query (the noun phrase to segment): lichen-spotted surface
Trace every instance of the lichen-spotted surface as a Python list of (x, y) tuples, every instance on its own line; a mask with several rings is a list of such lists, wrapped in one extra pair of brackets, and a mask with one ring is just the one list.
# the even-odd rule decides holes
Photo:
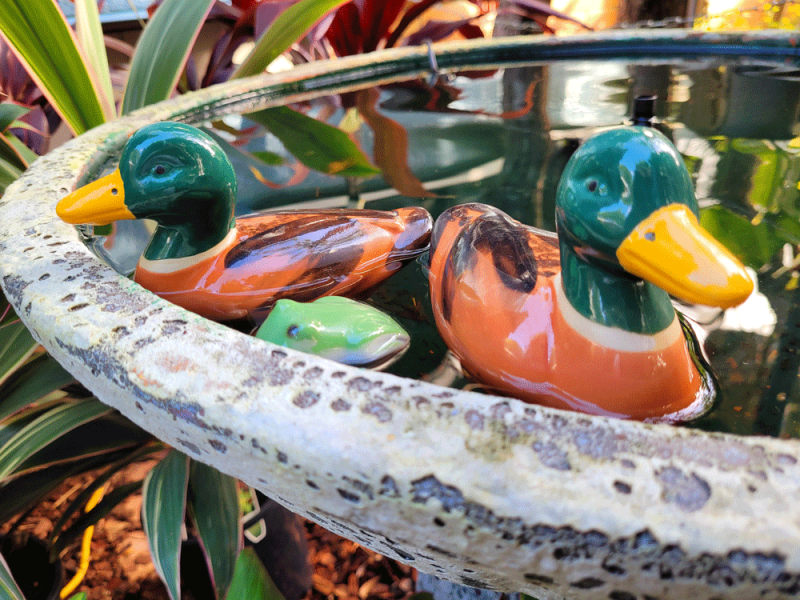
[[(210, 104), (224, 98), (226, 112), (254, 107), (254, 89), (264, 98), (280, 79), (265, 77), (212, 89), (153, 107), (84, 135), (41, 159), (0, 200), (0, 284), (24, 320), (49, 351), (99, 397), (160, 438), (196, 458), (251, 483), (290, 508), (351, 539), (431, 573), (464, 584), (508, 591), (524, 590), (542, 598), (608, 598), (612, 600), (687, 598), (791, 598), (800, 592), (800, 443), (793, 441), (739, 437), (570, 414), (352, 368), (266, 344), (196, 316), (151, 295), (94, 258), (73, 229), (55, 218), (54, 204), (141, 125), (151, 121), (210, 114)], [(347, 74), (397, 57), (424, 57), (424, 51), (410, 49), (338, 62), (336, 68)], [(294, 80), (331, 74), (331, 68), (313, 64), (291, 72)]]

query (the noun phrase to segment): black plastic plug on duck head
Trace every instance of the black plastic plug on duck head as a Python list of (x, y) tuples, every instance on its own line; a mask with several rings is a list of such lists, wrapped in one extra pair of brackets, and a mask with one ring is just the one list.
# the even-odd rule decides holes
[(654, 127), (653, 121), (655, 114), (657, 95), (641, 95), (634, 98), (632, 112), (632, 124), (641, 126)]

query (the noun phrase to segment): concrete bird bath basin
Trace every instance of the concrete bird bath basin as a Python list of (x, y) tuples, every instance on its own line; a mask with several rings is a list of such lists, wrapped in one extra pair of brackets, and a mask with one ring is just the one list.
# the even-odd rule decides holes
[[(424, 571), (461, 584), (510, 592), (525, 591), (539, 598), (790, 598), (800, 593), (800, 441), (623, 421), (550, 410), (509, 399), (341, 365), (269, 345), (185, 311), (145, 291), (95, 257), (74, 228), (59, 221), (53, 209), (59, 198), (96, 175), (135, 129), (160, 119), (200, 123), (207, 119), (430, 75), (428, 49), (410, 48), (298, 67), (288, 73), (232, 82), (162, 103), (95, 129), (38, 160), (0, 201), (0, 284), (20, 316), (50, 353), (101, 399), (161, 439), (197, 459), (245, 481), (295, 511), (336, 532)], [(572, 58), (585, 64), (623, 55), (631, 69), (657, 69), (681, 60), (692, 71), (712, 64), (721, 77), (734, 67), (791, 73), (800, 62), (799, 35), (782, 33), (716, 34), (676, 31), (601, 34), (567, 39), (532, 38), (436, 47), (439, 69), (505, 69), (517, 65), (556, 72)], [(547, 101), (559, 106), (575, 100), (576, 90), (551, 86)], [(582, 124), (561, 127), (580, 139)], [(624, 116), (607, 114), (608, 126), (623, 120)], [(714, 128), (741, 126), (721, 119)], [(702, 135), (729, 135), (709, 130)], [(733, 106), (724, 113), (734, 120)]]

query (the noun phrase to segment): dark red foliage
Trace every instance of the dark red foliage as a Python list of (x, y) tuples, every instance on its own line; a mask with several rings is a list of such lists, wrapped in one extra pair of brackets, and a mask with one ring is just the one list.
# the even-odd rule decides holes
[[(424, 0), (412, 6), (404, 13), (402, 12), (406, 4), (404, 0), (354, 0), (337, 10), (326, 36), (338, 57), (373, 51), (382, 47), (390, 47), (394, 45), (411, 22), (428, 8), (443, 0)], [(391, 28), (398, 18), (401, 18), (396, 28)], [(442, 38), (433, 37), (434, 40)]]

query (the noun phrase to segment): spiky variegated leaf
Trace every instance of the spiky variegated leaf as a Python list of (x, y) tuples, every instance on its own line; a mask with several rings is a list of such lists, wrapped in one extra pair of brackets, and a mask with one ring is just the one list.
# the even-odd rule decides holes
[(165, 0), (158, 8), (146, 27), (137, 43), (123, 100), (122, 114), (127, 114), (134, 110), (165, 99), (171, 96), (181, 75), (190, 51), (210, 9), (215, 0)]
[(172, 600), (180, 600), (180, 576), (181, 530), (185, 515), (188, 475), (188, 457), (174, 450), (151, 470), (145, 480), (143, 493), (142, 524), (148, 539), (151, 554), (155, 567), (166, 586)]
[(48, 100), (74, 133), (79, 134), (100, 124), (114, 115), (104, 114), (99, 93), (79, 51), (75, 36), (55, 2), (51, 0), (0, 0), (0, 32)]

